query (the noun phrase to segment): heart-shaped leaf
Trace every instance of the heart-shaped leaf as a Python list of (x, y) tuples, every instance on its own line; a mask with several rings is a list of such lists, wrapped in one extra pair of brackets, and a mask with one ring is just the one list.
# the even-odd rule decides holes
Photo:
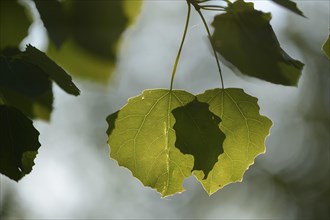
[(171, 195), (184, 190), (182, 185), (185, 178), (191, 175), (191, 171), (194, 165), (193, 156), (181, 153), (179, 149), (175, 147), (176, 136), (173, 127), (175, 119), (171, 112), (176, 108), (181, 107), (194, 100), (194, 96), (184, 91), (174, 91), (158, 89), (156, 90), (146, 90), (140, 95), (130, 99), (126, 105), (117, 112), (108, 117), (109, 128), (108, 131), (109, 138), (108, 143), (110, 147), (110, 155), (113, 159), (117, 160), (119, 165), (126, 167), (131, 170), (132, 174), (142, 182), (145, 186), (149, 186), (157, 190), (163, 196)]

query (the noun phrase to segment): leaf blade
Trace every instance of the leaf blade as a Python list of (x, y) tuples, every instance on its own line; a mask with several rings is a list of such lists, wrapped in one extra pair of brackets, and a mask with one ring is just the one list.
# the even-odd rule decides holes
[(246, 3), (241, 0), (239, 0), (228, 6), (225, 13), (216, 16), (212, 24), (215, 29), (212, 38), (215, 48), (224, 58), (238, 68), (241, 73), (264, 80), (272, 83), (292, 86), (297, 84), (303, 67), (303, 63), (293, 59), (282, 49), (270, 24), (271, 14), (262, 12), (254, 9), (253, 3)]
[(0, 160), (0, 172), (10, 178), (16, 181), (20, 180), (23, 176), (30, 173), (34, 164), (34, 160), (37, 154), (40, 144), (38, 140), (39, 133), (34, 127), (32, 121), (15, 108), (8, 106), (4, 105), (0, 105), (0, 142), (1, 149)]
[(305, 17), (302, 11), (298, 8), (296, 3), (290, 0), (271, 0), (275, 3), (295, 13), (303, 17)]
[[(175, 146), (175, 132), (172, 128), (175, 121), (171, 111), (179, 106), (182, 106), (194, 99), (194, 96), (184, 91), (172, 91), (171, 90), (146, 90), (140, 95), (130, 99), (126, 105), (120, 110), (116, 116), (109, 116), (108, 118), (116, 118), (116, 120), (113, 129), (108, 129), (110, 152), (110, 157), (117, 160), (118, 164), (131, 170), (132, 174), (142, 182), (145, 186), (149, 186), (157, 190), (163, 196), (167, 196), (184, 191), (182, 184), (184, 179), (191, 175), (191, 170), (193, 167), (193, 157), (190, 155), (183, 155)], [(109, 128), (113, 126), (113, 122), (109, 125)]]
[(77, 96), (80, 94), (80, 90), (77, 87), (72, 81), (72, 77), (69, 75), (59, 66), (45, 54), (36, 48), (30, 45), (28, 45), (24, 53), (19, 57), (23, 60), (29, 62), (34, 65), (38, 67), (42, 70), (53, 80), (65, 91), (70, 94)]
[(269, 130), (272, 123), (267, 117), (259, 115), (259, 107), (257, 103), (257, 99), (244, 93), (244, 91), (240, 89), (215, 89), (213, 90), (208, 90), (204, 93), (196, 96), (199, 101), (208, 103), (210, 111), (222, 119), (221, 123), (219, 125), (220, 130), (222, 130), (226, 136), (223, 147), (224, 153), (219, 156), (218, 161), (214, 166), (207, 179), (203, 179), (203, 174), (199, 171), (194, 171), (194, 174), (201, 183), (206, 191), (211, 195), (226, 185), (233, 182), (242, 181), (244, 172), (254, 163), (254, 159), (260, 154), (265, 152), (265, 139), (269, 134)]
[(18, 47), (19, 43), (28, 35), (28, 29), (31, 24), (30, 18), (27, 15), (25, 8), (15, 0), (1, 0), (0, 3), (0, 50), (1, 50), (7, 47)]

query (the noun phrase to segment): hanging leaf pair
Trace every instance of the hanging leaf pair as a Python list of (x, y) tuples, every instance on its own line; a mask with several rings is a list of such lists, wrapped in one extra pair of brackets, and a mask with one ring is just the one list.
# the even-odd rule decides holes
[(202, 94), (195, 96), (185, 91), (157, 89), (153, 90), (145, 90), (141, 95), (131, 98), (123, 108), (107, 118), (109, 128), (107, 132), (109, 136), (108, 143), (111, 149), (110, 157), (118, 161), (119, 165), (126, 167), (146, 186), (154, 187), (163, 197), (184, 191), (182, 182), (193, 173), (201, 183), (208, 194), (212, 194), (226, 185), (233, 182), (241, 181), (244, 173), (254, 161), (255, 157), (265, 151), (265, 141), (272, 123), (269, 119), (259, 114), (259, 109), (256, 98), (248, 95), (241, 89), (219, 89), (209, 90)]

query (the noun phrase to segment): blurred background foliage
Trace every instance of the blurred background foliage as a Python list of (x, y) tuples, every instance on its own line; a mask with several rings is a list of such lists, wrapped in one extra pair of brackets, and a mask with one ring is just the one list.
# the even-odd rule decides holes
[[(273, 14), (272, 25), (282, 46), (289, 54), (306, 64), (297, 88), (275, 85), (258, 80), (235, 75), (228, 68), (223, 67), (226, 87), (239, 87), (258, 98), (262, 113), (272, 119), (274, 124), (267, 142), (267, 153), (258, 157), (255, 163), (245, 175), (243, 183), (231, 184), (209, 198), (193, 177), (186, 180), (185, 185), (188, 192), (161, 200), (156, 192), (145, 187), (125, 169), (118, 166), (116, 162), (109, 159), (106, 130), (107, 126), (105, 119), (109, 114), (118, 110), (129, 98), (148, 88), (169, 88), (170, 74), (183, 29), (186, 6), (185, 1), (144, 1), (142, 5), (135, 0), (117, 1), (99, 1), (95, 2), (95, 7), (112, 2), (126, 10), (116, 10), (111, 6), (77, 15), (83, 17), (79, 20), (70, 19), (69, 28), (57, 26), (53, 28), (63, 28), (63, 36), (48, 36), (32, 1), (21, 1), (34, 21), (29, 30), (29, 36), (20, 44), (23, 49), (28, 42), (45, 51), (71, 74), (83, 93), (78, 97), (68, 96), (54, 84), (54, 109), (50, 124), (35, 119), (34, 124), (41, 134), (39, 140), (42, 144), (32, 172), (17, 184), (1, 174), (0, 213), (1, 219), (148, 219), (187, 219), (329, 219), (329, 62), (320, 49), (329, 33), (329, 1), (299, 1), (298, 5), (307, 19), (288, 12), (268, 1), (255, 1), (256, 8)], [(207, 89), (221, 86), (203, 25), (197, 15), (193, 14), (186, 42), (174, 87), (198, 94)], [(105, 52), (97, 53), (98, 43), (107, 44), (97, 38), (98, 31), (92, 30), (95, 26), (89, 25), (90, 19), (101, 19), (99, 29), (108, 32), (103, 40), (112, 40), (117, 46), (108, 46)], [(1, 0), (1, 33), (9, 33), (9, 29), (19, 27), (24, 19), (18, 19), (19, 24), (11, 26), (2, 16), (6, 14), (8, 0)], [(68, 16), (75, 14), (75, 7), (86, 8), (87, 1), (66, 0), (62, 12)], [(128, 29), (116, 25), (113, 15), (122, 16), (120, 20), (125, 27), (133, 23), (129, 16), (138, 18)], [(204, 13), (210, 23), (216, 13)], [(80, 73), (94, 72), (93, 78), (83, 77)], [(100, 12), (106, 13), (109, 17), (101, 17)], [(141, 9), (139, 17), (134, 13)], [(53, 15), (48, 11), (44, 15)], [(35, 0), (36, 4), (43, 2)]]

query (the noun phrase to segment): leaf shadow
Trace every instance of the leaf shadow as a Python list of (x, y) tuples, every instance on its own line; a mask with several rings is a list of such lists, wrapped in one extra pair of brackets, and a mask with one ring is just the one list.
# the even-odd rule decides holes
[(200, 170), (204, 172), (204, 179), (206, 179), (210, 171), (213, 169), (214, 165), (218, 160), (218, 156), (223, 153), (223, 142), (225, 138), (225, 134), (219, 129), (219, 124), (222, 120), (217, 116), (209, 111), (209, 105), (206, 103), (200, 102), (196, 99), (185, 106), (176, 108), (172, 112), (176, 120), (176, 121), (173, 127), (176, 133), (176, 141), (175, 145), (183, 154), (190, 154), (194, 156), (194, 165), (193, 170)]
[(115, 127), (115, 122), (118, 116), (119, 111), (117, 111), (113, 113), (106, 118), (106, 120), (108, 124), (109, 125), (107, 130), (106, 133), (109, 137), (110, 136)]

